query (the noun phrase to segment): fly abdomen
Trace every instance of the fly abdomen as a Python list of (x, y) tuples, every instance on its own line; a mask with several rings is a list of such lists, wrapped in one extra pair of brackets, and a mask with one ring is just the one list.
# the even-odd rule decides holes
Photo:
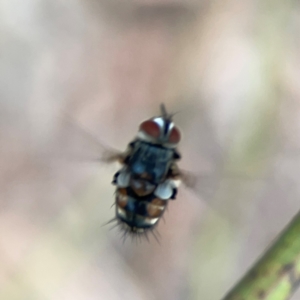
[(145, 197), (135, 197), (134, 193), (131, 188), (120, 188), (117, 190), (116, 201), (116, 216), (121, 222), (126, 224), (130, 231), (135, 232), (138, 228), (139, 231), (149, 229), (156, 225), (163, 213), (166, 207), (168, 201), (157, 198), (153, 193), (149, 196)]

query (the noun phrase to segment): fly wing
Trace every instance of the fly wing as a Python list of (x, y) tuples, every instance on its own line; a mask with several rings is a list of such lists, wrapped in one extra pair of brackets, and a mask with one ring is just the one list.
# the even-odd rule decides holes
[(206, 202), (210, 203), (212, 199), (216, 193), (219, 187), (220, 183), (220, 176), (216, 173), (212, 173), (196, 174), (189, 171), (184, 170), (180, 169), (179, 177), (184, 186), (194, 192), (194, 194), (198, 197), (202, 199)]
[(49, 144), (48, 144), (44, 153), (46, 158), (57, 161), (58, 160), (62, 160), (66, 162), (99, 162), (109, 164), (115, 162), (123, 163), (124, 160), (128, 153), (127, 151), (123, 152), (115, 149), (107, 145), (103, 142), (89, 129), (88, 129), (78, 121), (72, 118), (71, 116), (64, 114), (63, 118), (59, 120), (57, 128)]
[[(209, 173), (197, 174), (184, 170), (180, 170), (180, 176), (181, 181), (185, 187), (193, 192), (197, 198), (204, 201), (206, 204), (221, 216), (232, 217), (234, 216), (229, 216), (234, 212), (239, 211), (241, 217), (248, 204), (256, 198), (259, 191), (265, 186), (268, 181), (268, 178), (254, 178), (245, 174), (239, 174), (223, 170), (213, 171)], [(235, 209), (231, 210), (234, 205)]]

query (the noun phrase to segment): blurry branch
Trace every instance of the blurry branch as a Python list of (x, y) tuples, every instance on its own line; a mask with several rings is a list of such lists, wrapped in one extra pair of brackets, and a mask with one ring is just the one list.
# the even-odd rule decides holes
[[(286, 83), (284, 79), (290, 34), (288, 30), (292, 10), (294, 6), (291, 1), (267, 0), (265, 1), (255, 2), (255, 16), (252, 21), (253, 30), (251, 34), (245, 32), (245, 37), (249, 39), (249, 43), (256, 53), (255, 61), (257, 66), (253, 77), (249, 76), (251, 87), (248, 96), (250, 100), (241, 112), (239, 126), (234, 135), (232, 145), (228, 152), (226, 169), (250, 174), (254, 177), (267, 174), (280, 132), (281, 111), (286, 91)], [(199, 274), (205, 278), (215, 275), (215, 266), (218, 265), (218, 276), (226, 278), (235, 271), (236, 257), (241, 254), (240, 249), (235, 241), (240, 238), (247, 216), (253, 214), (256, 197), (244, 190), (242, 184), (234, 184), (229, 186), (226, 194), (221, 190), (220, 197), (226, 196), (226, 201), (219, 202), (230, 208), (235, 214), (230, 223), (210, 216), (206, 217), (206, 223), (205, 234), (200, 235), (196, 243), (194, 268), (196, 273), (194, 285), (196, 299), (204, 298), (199, 281)], [(280, 300), (287, 299), (293, 291), (299, 278), (295, 269), (300, 270), (300, 244), (299, 240), (300, 226), (300, 215), (288, 230), (258, 264), (223, 300), (252, 300), (257, 299)], [(203, 261), (199, 260), (199, 253), (206, 255), (206, 259), (212, 260), (215, 265), (204, 268)], [(215, 296), (217, 290), (212, 286), (208, 287), (210, 297), (204, 297), (209, 300)], [(243, 209), (237, 213), (237, 205), (243, 204)], [(280, 292), (286, 288), (285, 296), (280, 297)], [(285, 248), (284, 244), (288, 241), (289, 245)], [(220, 247), (223, 251), (217, 251)], [(248, 245), (252, 241), (247, 241)]]
[(244, 277), (228, 294), (223, 300), (257, 300), (261, 299), (268, 300), (288, 300), (299, 286), (300, 282), (300, 241), (299, 237), (300, 229), (300, 211), (273, 245)]
[[(298, 287), (300, 283), (300, 242), (299, 238), (300, 228), (300, 211), (287, 228), (273, 245), (245, 276), (228, 294), (223, 300), (288, 300)], [(282, 100), (282, 95), (285, 91), (284, 83), (282, 79), (282, 74), (284, 71), (285, 54), (288, 33), (286, 30), (292, 6), (290, 0), (286, 3), (279, 1), (265, 1), (260, 3), (261, 15), (257, 28), (261, 32), (258, 34), (257, 44), (261, 52), (261, 56), (263, 65), (265, 79), (269, 84), (272, 89), (267, 89), (261, 93), (263, 98), (273, 100), (274, 107), (270, 105), (267, 111), (269, 116), (275, 106), (279, 107)]]

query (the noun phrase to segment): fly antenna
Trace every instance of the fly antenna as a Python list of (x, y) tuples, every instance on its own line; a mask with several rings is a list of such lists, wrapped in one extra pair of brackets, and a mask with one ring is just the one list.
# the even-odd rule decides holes
[(166, 108), (163, 102), (160, 106), (161, 113), (162, 117), (167, 119), (169, 116), (166, 110)]
[(164, 119), (169, 120), (171, 121), (174, 115), (178, 113), (175, 113), (169, 114), (167, 111), (164, 103), (163, 103), (160, 105), (161, 115)]

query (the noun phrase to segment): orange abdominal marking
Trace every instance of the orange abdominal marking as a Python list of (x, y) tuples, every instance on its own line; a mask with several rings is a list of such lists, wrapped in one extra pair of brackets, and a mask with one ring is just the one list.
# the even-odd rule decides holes
[(126, 189), (124, 188), (120, 188), (118, 192), (117, 199), (117, 205), (122, 208), (125, 208), (128, 202), (128, 198)]
[(166, 206), (167, 202), (162, 200), (158, 198), (154, 198), (147, 206), (147, 212), (150, 218), (151, 217), (156, 218), (161, 216), (163, 214), (165, 206)]
[(156, 198), (152, 200), (151, 203), (152, 205), (161, 206), (165, 206), (166, 205), (166, 201), (164, 200), (158, 199), (160, 198)]

